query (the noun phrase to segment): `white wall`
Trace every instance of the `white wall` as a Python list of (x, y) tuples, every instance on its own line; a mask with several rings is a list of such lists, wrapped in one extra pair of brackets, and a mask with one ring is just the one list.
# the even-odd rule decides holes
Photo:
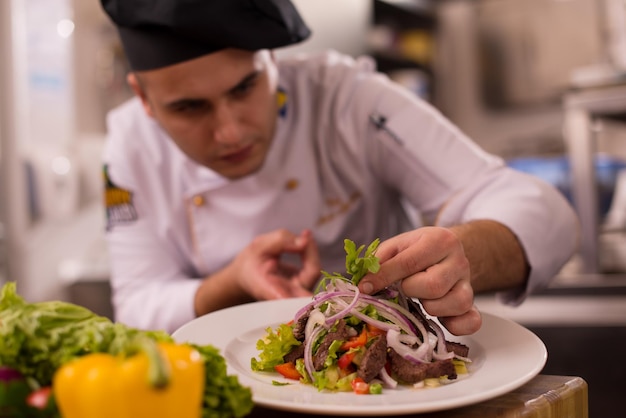
[[(64, 298), (63, 288), (58, 283), (57, 271), (59, 260), (85, 250), (85, 225), (80, 223), (83, 216), (74, 209), (77, 176), (72, 176), (75, 165), (53, 166), (54, 162), (69, 161), (55, 158), (68, 156), (75, 141), (74, 77), (71, 58), (73, 51), (72, 32), (62, 30), (71, 29), (72, 9), (69, 0), (1, 0), (0, 5), (0, 54), (2, 61), (0, 68), (0, 158), (0, 203), (6, 238), (7, 280), (17, 281), (20, 293), (30, 301)], [(39, 218), (33, 216), (28, 198), (35, 194), (39, 201)], [(28, 163), (36, 176), (36, 183), (28, 183), (25, 172)]]
[(277, 54), (294, 54), (302, 52), (318, 51), (331, 48), (350, 55), (357, 56), (366, 52), (366, 40), (368, 28), (371, 22), (372, 4), (371, 0), (292, 0), (298, 10), (312, 31), (312, 36), (301, 44), (283, 49)]
[[(0, 55), (3, 59), (3, 63), (0, 67), (0, 223), (2, 230), (0, 240), (0, 280), (4, 280), (9, 273), (6, 260), (15, 255), (9, 248), (8, 241), (14, 239), (18, 234), (24, 221), (19, 215), (19, 208), (16, 204), (23, 194), (23, 187), (15, 175), (18, 164), (16, 156), (16, 148), (13, 139), (15, 134), (14, 107), (13, 99), (14, 93), (12, 80), (13, 74), (13, 60), (11, 12), (11, 3), (7, 1), (0, 1)], [(17, 200), (8, 198), (8, 196), (17, 196)]]
[(25, 179), (22, 173), (21, 156), (18, 138), (20, 137), (20, 116), (23, 112), (23, 102), (19, 101), (21, 89), (16, 80), (22, 72), (20, 67), (16, 65), (18, 52), (15, 47), (15, 40), (19, 33), (19, 29), (15, 24), (14, 13), (16, 0), (0, 1), (0, 54), (2, 61), (0, 68), (0, 220), (3, 224), (4, 244), (5, 253), (0, 255), (6, 262), (3, 270), (6, 275), (5, 279), (12, 279), (24, 276), (23, 250), (28, 223), (26, 204), (26, 188)]

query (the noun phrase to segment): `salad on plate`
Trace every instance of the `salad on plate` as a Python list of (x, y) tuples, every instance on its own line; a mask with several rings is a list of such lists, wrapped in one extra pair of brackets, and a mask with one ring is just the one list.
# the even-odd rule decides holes
[[(365, 274), (379, 271), (380, 265), (375, 253), (380, 241), (375, 239), (366, 249), (347, 239), (343, 241), (346, 254), (346, 275), (322, 271), (324, 277), (310, 302), (297, 311), (292, 320), (266, 329), (266, 336), (257, 342), (258, 356), (251, 359), (252, 371), (277, 373), (285, 378), (314, 386), (320, 391), (352, 391), (358, 394), (380, 394), (383, 390), (401, 387), (431, 387), (450, 383), (459, 377), (468, 375), (469, 349), (466, 345), (448, 340), (440, 324), (424, 312), (419, 302), (405, 295), (398, 284), (372, 295), (359, 292), (358, 283)], [(274, 384), (287, 384), (284, 379)]]

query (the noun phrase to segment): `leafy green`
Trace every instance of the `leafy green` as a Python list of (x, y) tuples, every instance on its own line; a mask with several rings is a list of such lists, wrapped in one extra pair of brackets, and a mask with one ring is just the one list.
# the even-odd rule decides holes
[(347, 375), (339, 379), (336, 384), (336, 390), (341, 391), (349, 391), (353, 388), (351, 388), (351, 383), (354, 379), (358, 377), (357, 371)]
[(333, 390), (337, 389), (337, 386), (340, 379), (338, 366), (334, 365), (326, 366), (319, 371), (313, 371), (314, 380), (312, 383), (314, 387), (321, 391), (325, 389)]
[(306, 369), (305, 363), (303, 358), (300, 358), (296, 360), (295, 365), (296, 368), (302, 377), (300, 381), (304, 383), (309, 383), (310, 385), (311, 381), (309, 375)]
[(202, 418), (220, 418), (233, 417), (238, 418), (246, 415), (253, 409), (252, 395), (250, 389), (240, 385), (237, 376), (227, 375), (227, 367), (225, 359), (221, 356), (218, 350), (212, 346), (205, 346), (193, 345), (196, 350), (201, 354), (205, 364), (205, 389), (203, 397), (203, 409)]
[(7, 380), (0, 381), (0, 417), (25, 417), (29, 415), (29, 408), (26, 402), (26, 399), (28, 395), (33, 389), (25, 378), (20, 375), (20, 377)]
[[(148, 338), (154, 341), (174, 341), (172, 337), (163, 331), (150, 331), (133, 328), (98, 315), (84, 307), (67, 302), (57, 301), (47, 301), (35, 303), (27, 303), (16, 291), (16, 283), (8, 282), (2, 288), (0, 295), (0, 365), (10, 366), (29, 378), (35, 379), (41, 386), (50, 385), (55, 372), (60, 366), (77, 357), (96, 352), (102, 352), (114, 355), (132, 353), (137, 340), (141, 338)], [(194, 346), (204, 359), (206, 379), (204, 398), (203, 418), (242, 417), (253, 409), (250, 389), (240, 385), (236, 377), (227, 375), (225, 360), (214, 346)]]
[(163, 332), (141, 331), (127, 327), (121, 324), (115, 324), (106, 317), (99, 316), (84, 307), (61, 301), (47, 301), (35, 303), (28, 303), (16, 293), (16, 286), (13, 281), (4, 285), (0, 294), (0, 364), (10, 366), (20, 371), (23, 375), (32, 377), (40, 384), (44, 386), (51, 384), (53, 373), (63, 364), (74, 358), (93, 352), (105, 352), (113, 354), (123, 353), (131, 341), (140, 334), (144, 334), (158, 341), (171, 341), (171, 337)]
[(255, 371), (272, 371), (274, 366), (280, 364), (284, 363), (283, 357), (295, 346), (301, 345), (301, 342), (296, 339), (293, 334), (293, 330), (291, 326), (286, 324), (282, 324), (276, 329), (276, 333), (270, 326), (266, 330), (267, 334), (265, 338), (257, 340), (256, 348), (261, 351), (258, 361), (255, 357), (251, 359), (251, 368)]
[[(366, 247), (362, 245), (358, 247), (352, 240), (344, 239), (344, 246), (346, 257), (346, 276), (340, 273), (331, 274), (322, 270), (324, 278), (320, 283), (316, 292), (326, 288), (328, 281), (341, 280), (350, 282), (355, 285), (368, 273), (377, 273), (380, 268), (379, 258), (375, 254), (381, 240), (376, 239)], [(265, 337), (257, 341), (256, 349), (260, 351), (258, 359), (253, 357), (251, 361), (251, 370), (256, 371), (273, 371), (273, 367), (284, 362), (284, 356), (290, 352), (294, 346), (303, 344), (293, 336), (293, 326), (289, 324), (281, 324), (274, 330), (270, 327), (265, 329), (266, 333)], [(330, 344), (323, 370), (312, 372), (312, 380), (307, 370), (303, 359), (296, 360), (295, 366), (302, 376), (301, 382), (313, 384), (318, 390), (328, 389), (333, 390), (350, 390), (350, 381), (356, 377), (356, 373), (344, 377), (340, 377), (337, 359), (343, 341), (335, 340)], [(316, 352), (319, 346), (331, 328), (320, 333), (315, 341), (312, 341), (312, 352)], [(375, 318), (379, 317), (377, 310), (371, 304), (363, 312)], [(363, 322), (355, 316), (349, 316), (347, 322), (351, 325), (355, 326)], [(327, 303), (322, 303), (318, 308), (323, 313), (328, 307)]]
[(380, 268), (379, 258), (375, 254), (381, 240), (377, 238), (369, 244), (362, 258), (361, 255), (366, 246), (361, 245), (357, 248), (355, 243), (349, 239), (344, 239), (344, 249), (346, 253), (346, 260), (345, 262), (346, 272), (350, 277), (348, 278), (341, 274), (336, 272), (332, 274), (322, 271), (325, 278), (330, 280), (337, 279), (347, 280), (357, 285), (364, 276), (369, 272), (374, 273), (378, 272)]
[(328, 367), (334, 364), (336, 364), (337, 360), (337, 352), (340, 348), (344, 341), (340, 340), (334, 340), (331, 344), (328, 349), (328, 354), (324, 364), (325, 367)]

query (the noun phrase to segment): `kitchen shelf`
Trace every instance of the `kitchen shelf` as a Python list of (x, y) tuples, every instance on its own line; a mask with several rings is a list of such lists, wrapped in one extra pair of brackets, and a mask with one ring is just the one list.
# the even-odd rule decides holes
[(432, 66), (407, 57), (399, 53), (391, 51), (384, 51), (372, 51), (370, 55), (376, 60), (378, 69), (383, 72), (389, 72), (400, 68), (407, 69), (416, 69), (421, 70), (432, 76), (433, 72)]
[(437, 27), (437, 14), (435, 8), (435, 2), (431, 0), (374, 0), (373, 5), (372, 26), (369, 41), (369, 54), (376, 61), (378, 70), (389, 75), (393, 80), (403, 85), (416, 94), (426, 100), (432, 100), (434, 90), (435, 78), (434, 64), (435, 58), (435, 42)]
[(626, 296), (626, 273), (598, 274), (582, 274), (561, 275), (557, 277), (550, 287), (538, 293), (544, 295), (565, 296), (570, 295), (606, 295), (608, 296), (613, 295)]
[(395, 27), (404, 29), (408, 29), (417, 27), (429, 29), (434, 29), (437, 24), (435, 9), (432, 1), (408, 0), (375, 0), (373, 4), (374, 17), (375, 23), (387, 23), (392, 21)]
[(594, 88), (575, 89), (567, 93), (563, 99), (564, 119), (564, 138), (571, 166), (574, 204), (581, 222), (581, 240), (582, 272), (591, 274), (601, 272), (599, 262), (599, 237), (601, 233), (599, 212), (596, 204), (598, 194), (595, 171), (593, 167), (593, 158), (595, 154), (595, 137), (593, 127), (593, 119), (626, 114), (626, 84)]

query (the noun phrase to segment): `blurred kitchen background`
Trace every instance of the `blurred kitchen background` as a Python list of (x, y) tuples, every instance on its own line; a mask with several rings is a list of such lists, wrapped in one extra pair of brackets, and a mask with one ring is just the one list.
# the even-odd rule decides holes
[[(304, 44), (280, 50), (279, 55), (331, 48), (353, 55), (373, 55), (380, 70), (432, 103), (486, 149), (507, 159), (510, 165), (541, 177), (557, 186), (573, 204), (581, 217), (581, 250), (560, 273), (551, 288), (517, 308), (501, 307), (486, 295), (477, 299), (479, 307), (515, 320), (533, 329), (548, 344), (549, 358), (545, 373), (579, 375), (589, 382), (591, 416), (612, 416), (619, 388), (623, 393), (625, 366), (616, 359), (613, 365), (594, 367), (600, 353), (610, 355), (626, 344), (626, 0), (295, 0), (297, 6), (313, 29), (314, 36)], [(0, 280), (17, 280), (19, 292), (29, 300), (64, 299), (84, 305), (103, 315), (112, 316), (109, 300), (107, 250), (103, 239), (104, 221), (100, 154), (105, 138), (105, 113), (132, 95), (125, 83), (127, 67), (117, 36), (95, 0), (0, 0)]]

